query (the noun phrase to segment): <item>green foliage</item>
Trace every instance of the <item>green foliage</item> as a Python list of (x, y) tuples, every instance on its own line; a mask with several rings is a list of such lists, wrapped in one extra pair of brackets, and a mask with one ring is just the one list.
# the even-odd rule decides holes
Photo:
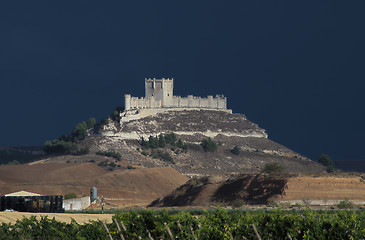
[(115, 110), (114, 110), (110, 117), (112, 117), (110, 118), (114, 121), (118, 121), (119, 119), (119, 112)]
[(334, 168), (333, 160), (327, 155), (325, 154), (321, 154), (318, 158), (318, 163), (322, 164), (322, 165), (327, 167), (326, 170), (326, 171), (330, 173), (334, 172), (335, 169)]
[(355, 207), (354, 203), (348, 200), (348, 199), (344, 199), (346, 200), (340, 201), (337, 205), (337, 207), (340, 209), (351, 209)]
[(169, 153), (159, 150), (155, 150), (154, 152), (153, 150), (150, 156), (154, 158), (162, 159), (163, 161), (173, 163), (174, 165), (174, 163), (173, 159)]
[(241, 149), (239, 147), (235, 146), (231, 149), (231, 153), (235, 155), (239, 155), (241, 151)]
[(109, 120), (108, 119), (104, 119), (100, 121), (95, 124), (94, 128), (94, 132), (97, 133), (101, 130), (99, 129), (102, 129), (103, 126), (109, 124)]
[(119, 161), (121, 161), (121, 154), (117, 152), (107, 151), (100, 151), (96, 152), (97, 155), (101, 155), (109, 157), (113, 157), (115, 159)]
[(44, 145), (44, 149), (45, 153), (50, 154), (52, 153), (57, 154), (67, 154), (72, 152), (73, 151), (77, 150), (77, 146), (72, 142), (61, 140), (55, 139), (57, 140), (50, 141), (46, 141)]
[(166, 143), (171, 145), (174, 146), (176, 145), (176, 142), (177, 138), (175, 134), (175, 133), (172, 132), (164, 135)]
[[(143, 139), (145, 138), (143, 137), (141, 137), (141, 139), (140, 143), (143, 148), (150, 148), (155, 149), (160, 148), (164, 148), (167, 144), (173, 146), (171, 147), (176, 147), (181, 148), (185, 151), (187, 151), (188, 147), (189, 146), (180, 139), (178, 140), (180, 141), (176, 142), (177, 137), (176, 136), (174, 133), (169, 133), (164, 135), (162, 134), (161, 134), (155, 137), (150, 135), (148, 140)], [(144, 152), (143, 150), (142, 154)]]
[(89, 147), (83, 147), (79, 149), (76, 150), (78, 151), (71, 153), (74, 155), (84, 155), (89, 153), (90, 151)]
[(159, 143), (159, 147), (163, 148), (164, 147), (166, 146), (165, 136), (164, 138), (163, 134), (160, 134), (158, 139)]
[(7, 164), (20, 164), (27, 163), (31, 162), (40, 158), (42, 156), (39, 154), (34, 154), (30, 152), (20, 150), (12, 149), (4, 149), (0, 150), (0, 165)]
[[(169, 227), (175, 239), (236, 239), (257, 239), (252, 227), (254, 224), (262, 239), (288, 239), (288, 235), (293, 239), (364, 239), (365, 221), (365, 211), (324, 211), (296, 210), (286, 211), (282, 210), (264, 211), (250, 211), (224, 210), (219, 208), (211, 211), (169, 211), (154, 211), (150, 210), (119, 212), (112, 217), (121, 225), (122, 221), (126, 229), (119, 232), (114, 223), (105, 223), (114, 239), (120, 239), (121, 232), (125, 239), (149, 239), (148, 231), (153, 239), (170, 239), (165, 224)], [(69, 223), (64, 223), (45, 217), (37, 218), (33, 216), (29, 218), (18, 219), (16, 223), (0, 223), (0, 239), (109, 239), (101, 221), (93, 221), (80, 225), (73, 220)]]
[(155, 149), (159, 147), (159, 141), (157, 137), (150, 136), (149, 139), (149, 148), (153, 148)]
[(325, 154), (321, 154), (318, 158), (318, 162), (324, 166), (329, 166), (333, 165), (333, 161), (332, 160), (329, 156)]
[(273, 162), (274, 163), (269, 163), (265, 164), (264, 169), (263, 167), (263, 172), (269, 173), (273, 173), (276, 172), (276, 173), (280, 172), (284, 172), (285, 170), (284, 166), (281, 165), (281, 164)]
[(113, 112), (110, 116), (110, 118), (114, 121), (119, 121), (120, 119), (120, 112), (123, 112), (124, 110), (124, 108), (119, 106), (115, 108)]
[(210, 138), (204, 139), (203, 138), (200, 144), (205, 152), (212, 152), (216, 150), (217, 148), (217, 143)]
[(92, 117), (91, 119), (90, 117), (87, 123), (87, 128), (89, 129), (93, 128), (96, 124), (97, 123), (95, 118)]
[(77, 142), (83, 140), (87, 135), (87, 131), (88, 127), (86, 122), (82, 122), (78, 124), (77, 124), (74, 129), (71, 135), (71, 138), (72, 142)]
[(78, 197), (76, 193), (68, 193), (70, 194), (65, 194), (64, 197), (64, 199), (73, 199)]
[(48, 154), (72, 154), (79, 155), (86, 154), (90, 151), (86, 147), (79, 150), (75, 144), (76, 143), (82, 140), (86, 137), (88, 133), (88, 129), (92, 128), (91, 127), (96, 125), (96, 121), (95, 118), (90, 118), (87, 123), (85, 122), (78, 123), (74, 128), (71, 134), (69, 135), (64, 135), (52, 141), (46, 141), (44, 145), (44, 151)]
[(242, 207), (245, 203), (245, 201), (241, 199), (237, 199), (232, 202), (232, 207), (237, 208)]

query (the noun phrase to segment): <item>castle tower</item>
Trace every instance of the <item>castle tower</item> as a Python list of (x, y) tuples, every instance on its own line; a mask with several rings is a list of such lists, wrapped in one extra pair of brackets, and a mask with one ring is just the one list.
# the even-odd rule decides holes
[(173, 78), (169, 78), (165, 79), (166, 78), (159, 79), (153, 78), (145, 78), (145, 97), (148, 98), (153, 96), (156, 100), (161, 100), (162, 106), (163, 107), (165, 107), (172, 106), (173, 102)]
[(131, 95), (129, 94), (125, 94), (124, 96), (125, 102), (124, 107), (125, 105), (125, 110), (129, 110), (131, 107), (131, 103), (130, 105), (131, 101)]

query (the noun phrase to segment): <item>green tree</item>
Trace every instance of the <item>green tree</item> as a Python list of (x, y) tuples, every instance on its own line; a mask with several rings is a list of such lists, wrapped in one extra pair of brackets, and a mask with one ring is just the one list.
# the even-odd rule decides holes
[(165, 137), (161, 134), (160, 134), (158, 139), (159, 143), (159, 147), (163, 148), (164, 146), (165, 148), (166, 144)]
[(184, 144), (180, 138), (177, 143), (177, 147), (179, 148), (183, 148)]
[(77, 124), (74, 129), (71, 135), (72, 135), (72, 141), (75, 142), (82, 140), (87, 136), (87, 124), (86, 122), (82, 122), (82, 123)]
[(64, 199), (72, 199), (77, 198), (77, 194), (75, 193), (68, 193), (70, 194), (65, 194)]
[(59, 154), (66, 154), (76, 150), (77, 149), (76, 145), (71, 142), (67, 142), (62, 140), (56, 140), (58, 139), (51, 141), (46, 141), (44, 145), (44, 151), (48, 154), (54, 153)]
[(93, 128), (96, 124), (96, 119), (92, 117), (90, 118), (89, 119), (87, 123), (87, 128), (89, 129)]
[(284, 166), (281, 165), (281, 164), (273, 162), (274, 163), (269, 163), (265, 164), (264, 169), (263, 167), (263, 172), (269, 173), (280, 172), (284, 172), (285, 170)]
[(149, 148), (149, 142), (144, 139), (144, 137), (141, 137), (141, 146), (144, 148)]
[(217, 143), (210, 138), (206, 138), (208, 139), (202, 139), (201, 143), (200, 144), (205, 152), (212, 152), (216, 150), (217, 148)]
[(241, 151), (241, 149), (239, 147), (235, 146), (231, 149), (231, 153), (235, 155), (239, 155)]
[(169, 133), (164, 136), (165, 138), (166, 143), (173, 145), (177, 144), (176, 143), (177, 138), (175, 134), (172, 132), (173, 133)]
[(334, 166), (333, 161), (329, 156), (325, 154), (321, 154), (318, 158), (318, 163), (322, 164), (322, 165), (327, 167), (326, 171), (330, 173), (334, 172)]
[(152, 148), (158, 148), (159, 146), (159, 142), (157, 137), (150, 136), (149, 139), (149, 146)]

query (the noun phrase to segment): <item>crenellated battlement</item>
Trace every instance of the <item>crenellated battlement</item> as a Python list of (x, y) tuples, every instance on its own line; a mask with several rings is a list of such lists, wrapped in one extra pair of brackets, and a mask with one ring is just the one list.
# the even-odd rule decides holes
[(227, 98), (223, 95), (216, 95), (214, 98), (211, 94), (205, 98), (198, 96), (188, 95), (187, 97), (175, 96), (173, 94), (173, 78), (164, 78), (160, 79), (152, 78), (145, 78), (145, 97), (133, 97), (129, 94), (124, 94), (125, 104), (125, 110), (137, 109), (152, 108), (196, 108), (219, 109), (227, 109)]

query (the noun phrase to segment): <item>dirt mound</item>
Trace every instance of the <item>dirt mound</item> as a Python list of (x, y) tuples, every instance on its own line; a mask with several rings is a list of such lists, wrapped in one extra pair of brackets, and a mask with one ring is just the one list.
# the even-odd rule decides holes
[(170, 194), (160, 199), (156, 200), (149, 205), (151, 207), (184, 206), (209, 206), (219, 204), (223, 206), (227, 206), (234, 205), (237, 200), (247, 204), (266, 204), (275, 196), (282, 193), (287, 181), (287, 176), (283, 175), (255, 175), (243, 174), (229, 179), (217, 182), (213, 177), (205, 177), (197, 179), (192, 179), (180, 187)]
[(78, 196), (88, 196), (90, 193), (90, 187), (96, 187), (98, 190), (98, 195), (103, 196), (107, 204), (111, 207), (117, 207), (135, 205), (145, 205), (158, 198), (170, 192), (186, 182), (188, 178), (171, 168), (160, 168), (107, 171), (93, 163), (43, 163), (45, 164), (22, 165), (10, 165), (0, 166), (0, 195), (23, 190), (48, 195), (62, 195), (75, 192)]
[(340, 175), (304, 176), (303, 175), (271, 174), (262, 174), (254, 175), (246, 174), (232, 177), (224, 181), (216, 181), (211, 177), (205, 177), (196, 179), (192, 179), (165, 197), (156, 200), (149, 205), (153, 207), (188, 206), (215, 206), (219, 204), (223, 206), (233, 206), (241, 204), (266, 204), (270, 202), (281, 202), (298, 203), (305, 202), (316, 205), (336, 204), (339, 201), (347, 199), (360, 204), (364, 204), (365, 196), (365, 182), (362, 176)]

